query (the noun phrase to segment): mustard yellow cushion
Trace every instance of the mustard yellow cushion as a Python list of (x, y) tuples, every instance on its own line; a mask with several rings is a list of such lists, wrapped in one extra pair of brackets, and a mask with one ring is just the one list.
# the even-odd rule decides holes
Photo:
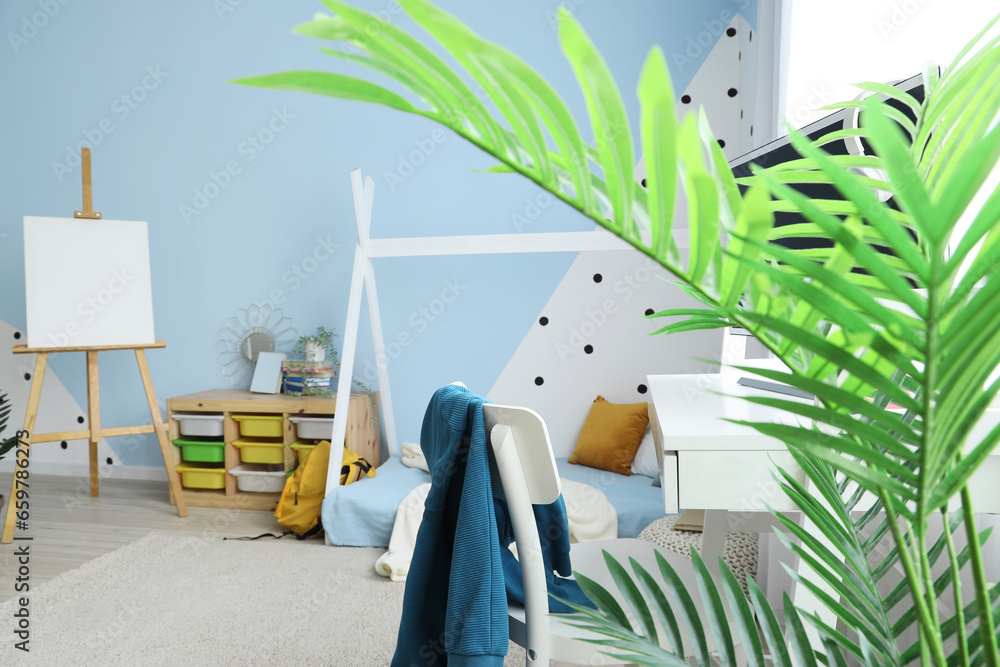
[(598, 396), (594, 403), (582, 429), (574, 452), (568, 461), (573, 463), (627, 475), (631, 474), (631, 465), (648, 425), (648, 403), (616, 404), (607, 402), (602, 396)]

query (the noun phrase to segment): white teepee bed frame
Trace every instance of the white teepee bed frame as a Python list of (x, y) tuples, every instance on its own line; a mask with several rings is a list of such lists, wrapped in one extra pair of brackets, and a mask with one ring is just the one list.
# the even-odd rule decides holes
[[(371, 239), (370, 230), (374, 192), (374, 183), (371, 177), (363, 178), (360, 169), (351, 170), (351, 179), (358, 231), (341, 357), (332, 440), (335, 449), (331, 453), (326, 486), (326, 497), (338, 485), (346, 431), (347, 404), (351, 390), (361, 308), (362, 287), (366, 289), (378, 374), (378, 381), (387, 445), (390, 457), (398, 451), (398, 445), (387, 368), (384, 362), (385, 348), (372, 258), (490, 254), (604, 251), (633, 249), (630, 245), (611, 234), (602, 231), (502, 234)], [(686, 247), (688, 238), (684, 234), (677, 240), (679, 246)]]

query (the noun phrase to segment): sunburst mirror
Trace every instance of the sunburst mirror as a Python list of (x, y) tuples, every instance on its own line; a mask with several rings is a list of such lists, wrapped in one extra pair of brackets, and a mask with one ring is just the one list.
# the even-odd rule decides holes
[(291, 325), (291, 319), (284, 316), (282, 310), (266, 305), (255, 304), (247, 308), (240, 308), (234, 316), (227, 318), (225, 327), (220, 333), (220, 340), (216, 347), (223, 375), (229, 377), (233, 386), (247, 386), (252, 375), (257, 358), (260, 352), (280, 351), (297, 341), (297, 332)]

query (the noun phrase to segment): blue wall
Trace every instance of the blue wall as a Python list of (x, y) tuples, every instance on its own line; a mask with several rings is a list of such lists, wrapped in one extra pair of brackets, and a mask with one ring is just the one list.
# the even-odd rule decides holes
[[(22, 220), (23, 215), (69, 216), (80, 207), (80, 171), (72, 160), (83, 140), (93, 145), (94, 206), (110, 219), (149, 220), (156, 334), (169, 345), (148, 355), (159, 398), (229, 385), (217, 361), (220, 330), (237, 310), (276, 296), (300, 334), (325, 324), (343, 330), (356, 227), (348, 172), (358, 167), (375, 179), (374, 237), (591, 229), (586, 221), (559, 202), (544, 208), (529, 227), (517, 230), (513, 216), (523, 216), (539, 190), (518, 177), (482, 175), (469, 170), (493, 165), (492, 159), (449, 134), (402, 183), (388, 178), (418, 145), (442, 136), (429, 121), (357, 103), (235, 86), (230, 79), (291, 69), (348, 69), (314, 49), (317, 42), (291, 34), (291, 28), (324, 7), (312, 0), (137, 3), (71, 0), (5, 0), (0, 6), (0, 86), (3, 90), (0, 135), (0, 318), (21, 329), (25, 326)], [(469, 258), (378, 260), (376, 266), (386, 341), (406, 333), (412, 342), (389, 362), (400, 436), (415, 441), (429, 390), (458, 378), (483, 393), (489, 389), (572, 260), (572, 255), (528, 255)], [(624, 92), (631, 117), (639, 115), (634, 90), (647, 50), (659, 43), (669, 55), (681, 49), (724, 11), (740, 9), (754, 23), (756, 1), (714, 0), (704, 2), (579, 0), (567, 3), (598, 45)], [(585, 108), (571, 71), (560, 52), (552, 20), (556, 0), (493, 3), (446, 0), (439, 3), (481, 33), (517, 52), (549, 79), (582, 121)], [(102, 422), (107, 426), (149, 421), (131, 354), (102, 354)], [(82, 355), (54, 355), (51, 365), (82, 406), (86, 396)], [(371, 385), (372, 347), (365, 312), (356, 375)], [(386, 10), (396, 26), (413, 26), (394, 2), (367, 0), (354, 3), (371, 11)], [(125, 464), (159, 465), (159, 452), (151, 442), (148, 448), (121, 453)], [(445, 288), (459, 296), (432, 321), (426, 314)], [(673, 71), (677, 90), (685, 88), (697, 66)]]

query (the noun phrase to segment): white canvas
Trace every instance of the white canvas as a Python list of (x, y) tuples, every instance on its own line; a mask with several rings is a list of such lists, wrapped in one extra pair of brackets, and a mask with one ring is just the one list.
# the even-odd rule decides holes
[(155, 342), (150, 274), (147, 222), (33, 217), (25, 216), (24, 221), (25, 272), (28, 346), (41, 348), (148, 344)]

